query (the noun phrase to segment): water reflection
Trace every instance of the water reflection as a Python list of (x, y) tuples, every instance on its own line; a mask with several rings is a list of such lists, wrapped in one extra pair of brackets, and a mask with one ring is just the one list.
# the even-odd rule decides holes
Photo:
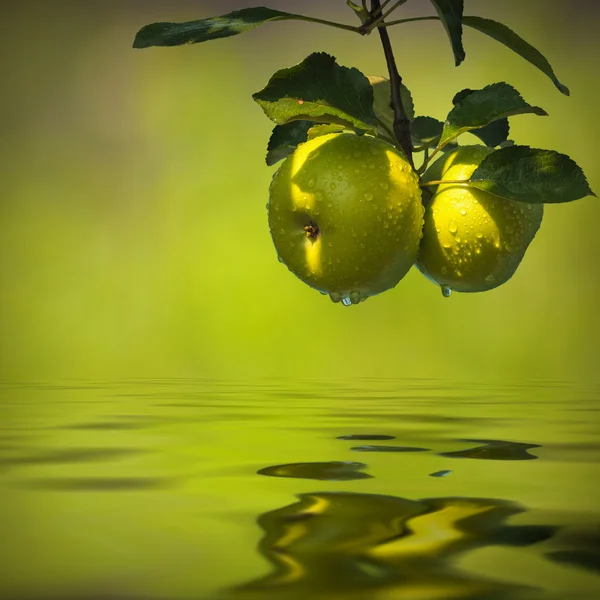
[(495, 598), (507, 598), (519, 588), (506, 583), (468, 575), (453, 568), (451, 561), (463, 552), (494, 545), (527, 545), (541, 541), (554, 532), (546, 529), (532, 536), (528, 528), (506, 525), (506, 519), (523, 511), (517, 504), (494, 499), (456, 498), (435, 498), (416, 501), (392, 496), (354, 493), (321, 492), (299, 495), (298, 502), (262, 515), (257, 522), (265, 533), (257, 549), (272, 565), (272, 571), (266, 576), (241, 586), (235, 590), (235, 597), (301, 599), (408, 599), (415, 600)]
[(68, 448), (66, 449), (49, 449), (32, 454), (9, 456), (0, 456), (0, 465), (10, 466), (47, 465), (90, 462), (112, 460), (126, 458), (145, 451), (133, 448)]
[(173, 484), (173, 479), (164, 477), (57, 477), (55, 478), (38, 478), (25, 480), (20, 483), (20, 487), (35, 490), (72, 492), (101, 492), (140, 491), (165, 488)]
[(147, 599), (240, 600), (594, 600), (600, 597), (600, 515), (598, 511), (600, 447), (597, 406), (600, 391), (556, 386), (495, 386), (448, 384), (418, 380), (292, 382), (282, 379), (255, 383), (188, 380), (127, 381), (99, 386), (11, 385), (0, 392), (0, 598)]
[(470, 458), (488, 460), (533, 460), (538, 458), (527, 451), (528, 449), (539, 448), (539, 445), (495, 440), (481, 440), (467, 439), (461, 441), (470, 443), (483, 444), (476, 447), (458, 451), (440, 453), (441, 456), (456, 458)]
[(343, 461), (332, 461), (328, 462), (298, 463), (267, 467), (259, 470), (257, 474), (275, 477), (281, 477), (322, 480), (343, 481), (363, 479), (370, 479), (372, 476), (361, 471), (368, 466), (360, 462)]
[(439, 478), (445, 477), (451, 474), (453, 472), (450, 470), (440, 470), (429, 474), (430, 477)]
[(414, 452), (425, 452), (430, 450), (426, 448), (403, 446), (391, 446), (369, 445), (365, 445), (361, 446), (355, 446), (350, 449), (354, 451), (367, 452), (403, 452), (407, 453)]
[(350, 435), (338, 436), (338, 440), (373, 441), (390, 440), (395, 439), (395, 436), (378, 434), (352, 434)]

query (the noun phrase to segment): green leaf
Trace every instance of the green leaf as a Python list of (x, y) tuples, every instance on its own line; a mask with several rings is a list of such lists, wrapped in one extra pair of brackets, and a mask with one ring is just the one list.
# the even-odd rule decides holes
[(434, 142), (437, 143), (442, 133), (444, 125), (442, 122), (434, 118), (426, 116), (418, 116), (411, 124), (411, 135), (413, 139), (413, 144), (416, 146), (426, 145), (431, 146)]
[(534, 149), (526, 146), (512, 146), (497, 150), (483, 160), (471, 177), (469, 185), (501, 197), (522, 202), (535, 203), (558, 203), (574, 201), (589, 195), (594, 195), (581, 168), (569, 157), (554, 151)]
[(145, 48), (155, 46), (174, 46), (197, 43), (236, 35), (269, 21), (276, 20), (301, 19), (301, 15), (296, 15), (264, 7), (256, 7), (235, 11), (225, 15), (181, 23), (161, 22), (148, 25), (139, 30), (135, 38), (133, 48)]
[(312, 121), (294, 121), (284, 125), (278, 125), (274, 128), (268, 144), (267, 150), (266, 163), (270, 166), (283, 159), (294, 151), (300, 143), (307, 141), (308, 131), (316, 124)]
[(329, 134), (334, 133), (339, 133), (344, 131), (344, 126), (335, 124), (314, 124), (308, 131), (307, 135), (307, 139), (310, 140), (320, 136)]
[(296, 120), (310, 120), (323, 123), (336, 123), (351, 129), (360, 129), (374, 133), (377, 128), (377, 120), (373, 108), (373, 90), (367, 78), (357, 69), (343, 67), (337, 64), (334, 57), (324, 53), (313, 53), (298, 65), (278, 71), (273, 75), (265, 88), (253, 95), (254, 100), (261, 106), (268, 117), (280, 125)]
[(464, 4), (463, 0), (431, 0), (449, 36), (455, 60), (455, 66), (459, 65), (465, 60), (465, 53), (462, 42), (462, 25)]
[(521, 56), (539, 69), (550, 78), (558, 89), (564, 94), (568, 96), (570, 92), (568, 88), (558, 80), (548, 60), (534, 47), (519, 36), (504, 24), (492, 20), (474, 16), (464, 16), (463, 19), (464, 24), (490, 36), (503, 44)]
[[(494, 147), (498, 146), (507, 140), (510, 130), (508, 118), (504, 118), (493, 122), (479, 129), (472, 130), (471, 133), (476, 136), (485, 143), (488, 147)], [(475, 90), (465, 89), (456, 94), (453, 100), (453, 104), (457, 105)]]
[[(390, 81), (386, 78), (379, 76), (368, 76), (368, 80), (373, 88), (374, 100), (373, 106), (375, 114), (378, 120), (382, 122), (389, 130), (393, 131), (394, 114), (391, 105), (391, 90)], [(414, 102), (411, 93), (406, 86), (402, 82), (400, 91), (404, 109), (408, 119), (412, 121), (414, 118)], [(379, 133), (382, 137), (389, 138), (385, 127), (379, 127)]]
[(438, 150), (463, 133), (483, 127), (495, 121), (511, 116), (528, 113), (539, 115), (548, 115), (543, 109), (529, 105), (513, 87), (505, 83), (496, 83), (479, 90), (474, 91), (466, 96), (452, 109), (447, 118), (438, 148)]

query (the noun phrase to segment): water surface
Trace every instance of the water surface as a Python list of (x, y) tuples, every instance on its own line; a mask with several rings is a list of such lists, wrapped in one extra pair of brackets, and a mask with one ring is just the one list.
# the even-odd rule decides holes
[(0, 594), (7, 598), (106, 598), (230, 600), (300, 600), (591, 599), (600, 598), (600, 389), (563, 382), (532, 382), (495, 386), (431, 380), (271, 381), (161, 380), (29, 384), (5, 381), (0, 396)]

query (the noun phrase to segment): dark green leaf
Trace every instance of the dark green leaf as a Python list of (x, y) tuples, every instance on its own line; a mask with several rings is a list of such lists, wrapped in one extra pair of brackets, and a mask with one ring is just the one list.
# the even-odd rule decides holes
[(180, 23), (163, 22), (151, 24), (144, 27), (137, 33), (133, 44), (133, 48), (145, 48), (153, 46), (175, 46), (200, 42), (237, 35), (264, 23), (273, 20), (302, 19), (302, 16), (279, 11), (264, 7), (257, 7), (244, 9), (220, 16)]
[[(389, 138), (385, 126), (388, 130), (393, 131), (394, 114), (391, 105), (391, 89), (389, 80), (380, 76), (368, 76), (368, 80), (373, 88), (374, 98), (374, 102), (373, 106), (375, 114), (378, 119), (385, 127), (380, 129), (379, 133), (384, 137)], [(405, 112), (409, 120), (414, 119), (414, 102), (411, 93), (403, 83), (401, 85), (401, 98)]]
[(492, 20), (474, 16), (463, 16), (463, 23), (497, 40), (515, 52), (535, 66), (548, 76), (562, 93), (566, 95), (570, 94), (569, 89), (558, 80), (548, 60), (534, 47), (524, 40), (504, 24)]
[(496, 83), (479, 90), (474, 91), (463, 98), (450, 112), (445, 123), (439, 146), (442, 147), (463, 133), (483, 127), (495, 121), (519, 114), (530, 113), (538, 115), (547, 115), (545, 111), (540, 108), (529, 105), (513, 87), (505, 83)]
[(278, 125), (274, 128), (268, 144), (266, 162), (270, 166), (283, 159), (294, 151), (299, 144), (306, 141), (309, 129), (316, 124), (312, 121), (294, 121), (284, 125)]
[(468, 96), (474, 92), (476, 90), (474, 90), (467, 88), (458, 92), (454, 97), (452, 101), (452, 102), (454, 106), (458, 104)]
[(472, 175), (469, 184), (498, 196), (522, 202), (535, 203), (559, 203), (573, 201), (589, 195), (594, 195), (581, 168), (569, 157), (554, 151), (534, 149), (526, 146), (513, 146), (497, 150), (485, 158)]
[(460, 65), (465, 58), (465, 54), (462, 42), (462, 24), (464, 4), (463, 0), (431, 0), (437, 11), (438, 15), (444, 26), (449, 36), (455, 60), (456, 66)]
[[(485, 143), (488, 147), (494, 147), (498, 146), (505, 141), (508, 137), (510, 129), (508, 118), (504, 118), (493, 122), (479, 129), (472, 130), (471, 133), (476, 136)], [(468, 96), (474, 92), (474, 90), (468, 89), (464, 89), (456, 94), (453, 100), (453, 104), (457, 105)]]
[(499, 146), (506, 141), (510, 132), (510, 127), (508, 118), (504, 118), (493, 122), (482, 128), (472, 130), (471, 133), (477, 137), (489, 147), (493, 148)]
[(516, 143), (512, 140), (507, 140), (503, 142), (500, 145), (501, 148), (510, 147), (514, 146), (515, 144)]
[(268, 117), (280, 125), (296, 120), (309, 120), (325, 123), (336, 123), (352, 129), (360, 129), (374, 133), (377, 128), (377, 119), (373, 110), (373, 90), (367, 78), (357, 69), (343, 67), (337, 64), (334, 57), (324, 53), (313, 53), (299, 64), (276, 72), (264, 89), (252, 96), (263, 109)]
[(431, 117), (423, 116), (418, 116), (411, 124), (411, 135), (415, 146), (427, 145), (429, 146), (438, 141), (443, 131), (444, 124), (440, 121)]

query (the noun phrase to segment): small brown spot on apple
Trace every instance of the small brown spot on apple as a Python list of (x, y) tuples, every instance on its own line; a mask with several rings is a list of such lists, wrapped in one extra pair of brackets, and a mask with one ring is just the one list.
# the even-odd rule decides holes
[(307, 237), (313, 241), (315, 241), (317, 238), (319, 234), (319, 229), (316, 223), (310, 222), (308, 224), (303, 227), (305, 228), (303, 228), (305, 232)]

